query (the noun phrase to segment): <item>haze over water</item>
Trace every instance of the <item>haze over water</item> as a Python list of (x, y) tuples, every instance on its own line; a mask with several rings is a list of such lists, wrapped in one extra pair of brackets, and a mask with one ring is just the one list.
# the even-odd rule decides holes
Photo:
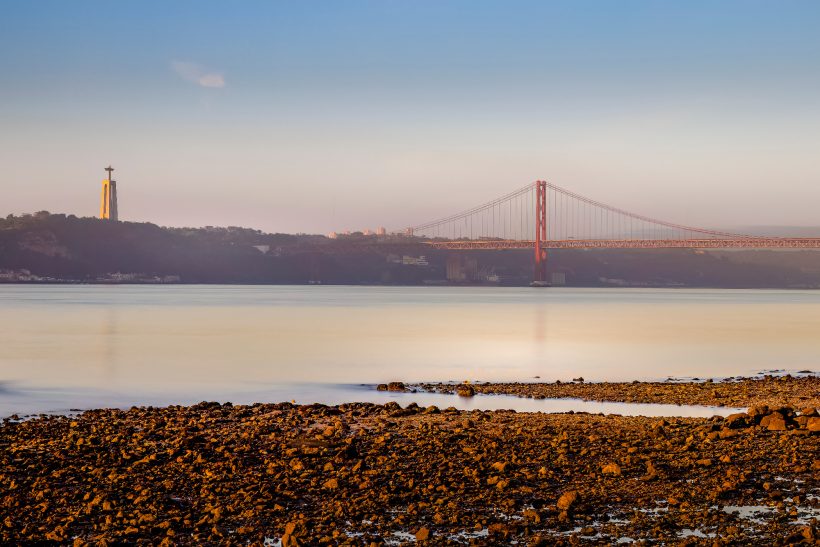
[(356, 386), (391, 381), (496, 381), (569, 380), (580, 375), (589, 381), (752, 375), (767, 369), (816, 370), (820, 354), (820, 293), (806, 291), (579, 289), (279, 286), (0, 286), (0, 383), (0, 415), (104, 406), (189, 403), (205, 399), (242, 403), (286, 401), (335, 403), (354, 400), (379, 400), (372, 389)]

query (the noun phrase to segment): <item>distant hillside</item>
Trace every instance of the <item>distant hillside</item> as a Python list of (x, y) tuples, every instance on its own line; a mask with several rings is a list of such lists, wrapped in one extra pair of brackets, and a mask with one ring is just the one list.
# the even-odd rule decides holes
[[(345, 241), (337, 241), (314, 235), (271, 234), (241, 227), (165, 228), (148, 223), (116, 222), (41, 212), (36, 214), (0, 219), (0, 270), (5, 270), (5, 280), (42, 277), (48, 280), (93, 282), (130, 281), (201, 283), (304, 283), (315, 281), (338, 283), (378, 282), (382, 279), (380, 268), (386, 263), (384, 256), (365, 245), (357, 245), (355, 236)], [(417, 267), (388, 278), (403, 283), (421, 283), (425, 273)], [(402, 246), (394, 248), (386, 240), (380, 248), (384, 253), (404, 250)], [(30, 272), (30, 276), (20, 275), (21, 269)]]
[[(336, 284), (406, 284), (479, 283), (511, 285), (528, 285), (532, 275), (532, 252), (528, 250), (492, 251), (437, 251), (411, 238), (367, 236), (356, 234), (335, 240), (316, 235), (270, 234), (247, 228), (165, 228), (148, 223), (114, 222), (42, 212), (34, 214), (0, 219), (0, 281), (11, 282), (253, 283), (296, 284), (316, 282)], [(708, 252), (689, 250), (599, 250), (595, 251), (554, 251), (549, 254), (548, 271), (572, 286), (644, 286), (820, 288), (820, 251), (740, 251)]]

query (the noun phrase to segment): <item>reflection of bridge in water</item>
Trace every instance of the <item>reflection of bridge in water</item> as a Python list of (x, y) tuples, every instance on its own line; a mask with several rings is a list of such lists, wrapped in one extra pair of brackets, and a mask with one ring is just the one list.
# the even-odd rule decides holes
[(450, 250), (532, 248), (535, 252), (535, 284), (546, 283), (547, 249), (641, 249), (654, 248), (725, 249), (735, 248), (758, 249), (820, 249), (820, 238), (769, 237), (744, 235), (676, 224), (628, 212), (582, 196), (545, 181), (538, 181), (486, 203), (454, 215), (407, 228), (407, 234), (422, 238), (431, 247)]

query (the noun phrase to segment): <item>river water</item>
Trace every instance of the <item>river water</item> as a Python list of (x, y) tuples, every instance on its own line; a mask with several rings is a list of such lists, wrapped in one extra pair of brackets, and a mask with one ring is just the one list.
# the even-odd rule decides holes
[[(569, 410), (674, 415), (673, 410), (647, 405), (605, 405), (572, 401), (542, 401), (486, 396), (467, 401), (451, 396), (428, 394), (388, 394), (375, 392), (373, 384), (391, 381), (554, 381), (583, 376), (587, 381), (721, 377), (755, 374), (765, 370), (817, 370), (820, 359), (820, 292), (755, 290), (532, 289), (526, 288), (293, 286), (62, 286), (0, 285), (0, 416), (110, 406), (185, 404), (207, 399), (240, 403), (295, 400), (299, 402), (392, 401), (449, 406), (556, 411)], [(712, 408), (677, 413), (711, 415)]]

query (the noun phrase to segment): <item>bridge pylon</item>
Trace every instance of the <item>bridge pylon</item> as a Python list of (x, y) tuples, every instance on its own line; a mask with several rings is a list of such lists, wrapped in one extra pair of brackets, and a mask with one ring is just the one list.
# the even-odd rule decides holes
[(534, 271), (533, 286), (547, 286), (547, 273), (546, 269), (547, 259), (547, 252), (542, 243), (548, 241), (547, 218), (547, 182), (539, 180), (534, 183), (536, 188), (535, 213), (536, 222), (535, 227), (534, 252)]

